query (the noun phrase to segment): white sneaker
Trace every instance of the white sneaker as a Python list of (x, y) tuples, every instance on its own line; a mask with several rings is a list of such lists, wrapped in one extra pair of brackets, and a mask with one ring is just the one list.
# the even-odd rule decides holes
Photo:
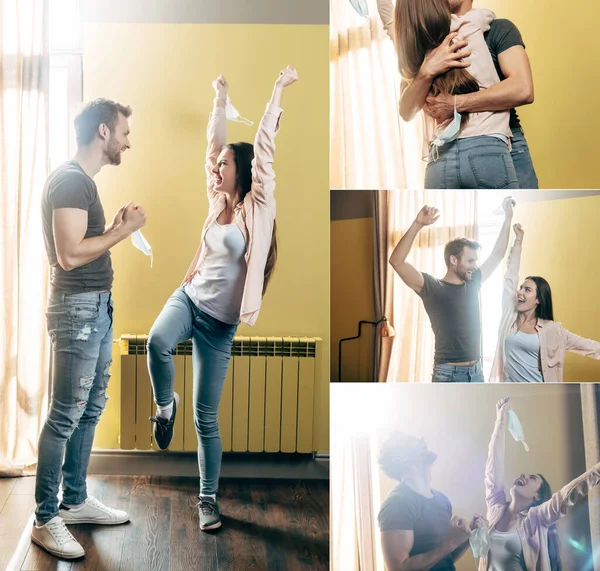
[(127, 522), (129, 519), (127, 512), (110, 508), (95, 498), (90, 496), (79, 506), (71, 508), (67, 508), (62, 503), (60, 506), (60, 514), (66, 525), (90, 523), (88, 524), (117, 525)]
[(34, 523), (31, 535), (31, 540), (38, 545), (53, 555), (66, 559), (73, 559), (82, 557), (86, 554), (83, 548), (67, 529), (61, 517), (56, 516), (44, 525), (39, 526)]

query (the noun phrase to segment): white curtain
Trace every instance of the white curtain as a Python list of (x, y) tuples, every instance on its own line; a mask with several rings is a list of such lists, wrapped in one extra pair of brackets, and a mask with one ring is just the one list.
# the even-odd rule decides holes
[(48, 0), (0, 0), (0, 288), (2, 292), (0, 299), (0, 475), (18, 475), (37, 461), (37, 440), (47, 408), (49, 345), (45, 322), (48, 275), (41, 226), (41, 196), (48, 169), (48, 88), (49, 66), (47, 28)]
[(330, 39), (330, 187), (334, 189), (395, 189), (423, 187), (425, 163), (421, 159), (423, 134), (420, 115), (410, 123), (405, 123), (400, 119), (397, 109), (400, 79), (393, 42), (386, 33), (378, 13), (376, 0), (366, 0), (370, 17), (362, 19), (347, 0), (330, 0)]
[(378, 556), (377, 526), (374, 511), (373, 460), (371, 450), (371, 438), (367, 435), (348, 434), (342, 437), (338, 436), (331, 454), (331, 485), (332, 545), (332, 569), (342, 571), (376, 571)]

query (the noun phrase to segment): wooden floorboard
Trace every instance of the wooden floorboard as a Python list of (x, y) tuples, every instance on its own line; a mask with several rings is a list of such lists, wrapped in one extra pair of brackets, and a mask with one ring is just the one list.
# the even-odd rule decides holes
[(138, 476), (97, 476), (88, 478), (88, 492), (110, 506), (129, 511), (130, 522), (116, 526), (100, 526), (88, 525), (70, 526), (70, 530), (86, 550), (85, 558), (73, 561), (58, 560), (30, 542), (29, 536), (33, 518), (35, 482), (33, 478), (0, 479), (0, 569), (15, 571), (243, 571), (296, 571), (329, 569), (329, 483), (322, 480), (299, 481), (291, 480), (222, 480), (218, 500), (222, 515), (223, 527), (215, 533), (200, 532), (197, 508), (198, 478), (177, 478)]
[(15, 485), (17, 478), (0, 478), (0, 514), (3, 508)]
[(33, 519), (34, 500), (33, 495), (11, 494), (7, 499), (0, 514), (0, 569), (15, 571), (20, 570), (30, 548), (29, 534)]

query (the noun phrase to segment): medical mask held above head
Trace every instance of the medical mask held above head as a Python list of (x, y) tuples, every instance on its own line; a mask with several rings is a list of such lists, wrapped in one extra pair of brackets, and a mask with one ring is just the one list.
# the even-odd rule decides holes
[(351, 5), (359, 16), (364, 17), (368, 17), (369, 15), (368, 4), (367, 0), (349, 0)]
[(526, 451), (530, 451), (525, 441), (523, 428), (515, 412), (509, 409), (508, 414), (508, 429), (510, 433), (517, 442), (522, 442), (524, 447)]
[(132, 242), (135, 247), (141, 251), (146, 255), (151, 257), (151, 269), (153, 264), (153, 257), (152, 248), (143, 235), (140, 230), (136, 230), (131, 236)]
[(436, 160), (439, 156), (439, 147), (456, 139), (460, 133), (462, 119), (462, 115), (456, 111), (456, 95), (454, 98), (454, 119), (440, 132), (432, 143), (433, 146), (432, 151), (433, 159)]
[(231, 103), (229, 96), (227, 96), (226, 103), (226, 118), (231, 121), (243, 123), (249, 126), (253, 126), (253, 122), (241, 116), (239, 113)]

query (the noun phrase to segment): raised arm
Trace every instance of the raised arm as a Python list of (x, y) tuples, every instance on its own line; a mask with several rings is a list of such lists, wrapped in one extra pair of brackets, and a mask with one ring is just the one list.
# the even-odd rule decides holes
[(482, 282), (489, 278), (500, 264), (507, 250), (510, 234), (511, 223), (513, 215), (513, 208), (516, 202), (510, 197), (506, 197), (502, 204), (505, 214), (505, 219), (492, 252), (488, 258), (481, 264), (480, 268), (482, 276)]
[(210, 206), (218, 200), (219, 193), (215, 191), (216, 180), (213, 171), (218, 159), (219, 155), (226, 143), (227, 130), (226, 123), (226, 103), (228, 91), (228, 83), (224, 77), (221, 75), (211, 84), (215, 90), (215, 97), (213, 105), (213, 110), (209, 118), (207, 129), (207, 145), (205, 169), (207, 178), (207, 193)]
[[(452, 31), (439, 46), (427, 53), (416, 77), (410, 80), (402, 80), (400, 88), (399, 113), (404, 121), (411, 121), (423, 107), (430, 92), (432, 83), (437, 76), (453, 68), (467, 68), (471, 64), (462, 60), (472, 52), (465, 47), (469, 44), (464, 40), (451, 42), (459, 34)], [(400, 49), (398, 42), (395, 49)]]
[(515, 241), (509, 253), (506, 273), (504, 279), (504, 284), (502, 302), (503, 311), (515, 304), (515, 296), (518, 290), (519, 271), (522, 251), (522, 245), (524, 234), (520, 224), (516, 224), (512, 226), (516, 236)]
[(499, 400), (496, 406), (497, 411), (497, 415), (493, 431), (488, 450), (488, 456), (486, 464), (485, 473), (486, 503), (488, 510), (495, 505), (506, 503), (504, 476), (505, 431), (507, 412), (511, 406), (508, 398)]
[(559, 518), (566, 514), (568, 508), (572, 506), (579, 500), (588, 495), (591, 489), (600, 483), (600, 463), (597, 463), (595, 466), (562, 488), (557, 492), (546, 502), (529, 510), (526, 524), (532, 524), (536, 518), (540, 525), (548, 527), (555, 523)]
[(377, 9), (385, 31), (392, 40), (394, 40), (394, 12), (395, 10), (393, 0), (377, 0)]
[(397, 244), (390, 257), (389, 262), (405, 284), (419, 294), (424, 286), (424, 279), (422, 274), (416, 268), (406, 261), (411, 248), (415, 239), (422, 228), (432, 224), (439, 219), (439, 212), (437, 208), (425, 206), (419, 212), (413, 223)]
[(284, 90), (298, 79), (298, 74), (294, 68), (290, 66), (281, 71), (275, 83), (271, 98), (258, 127), (254, 145), (254, 158), (252, 162), (252, 187), (248, 198), (258, 205), (264, 207), (274, 206), (275, 175), (273, 168), (275, 149), (275, 137), (279, 129), (279, 122), (282, 112), (281, 103)]

